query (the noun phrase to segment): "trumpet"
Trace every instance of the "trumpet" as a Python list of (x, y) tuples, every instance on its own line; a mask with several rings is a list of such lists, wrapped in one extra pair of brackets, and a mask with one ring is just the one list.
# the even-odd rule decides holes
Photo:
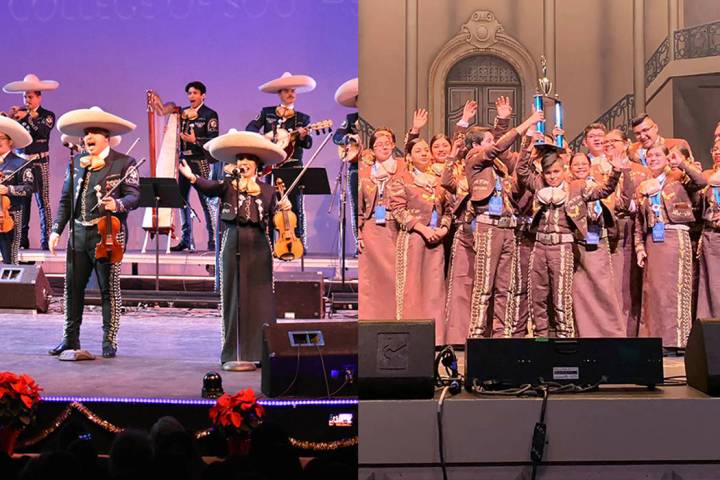
[(28, 112), (28, 107), (11, 106), (7, 112), (3, 111), (0, 111), (0, 116), (7, 117), (17, 121), (21, 118), (19, 114), (21, 112)]

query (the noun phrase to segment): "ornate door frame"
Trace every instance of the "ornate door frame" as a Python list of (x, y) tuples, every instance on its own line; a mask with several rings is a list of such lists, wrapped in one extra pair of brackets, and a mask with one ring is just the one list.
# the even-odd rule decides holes
[(528, 50), (512, 37), (503, 33), (503, 28), (492, 12), (484, 10), (476, 10), (461, 28), (459, 33), (444, 45), (436, 57), (429, 70), (429, 103), (430, 115), (428, 128), (432, 132), (442, 132), (445, 127), (446, 103), (445, 88), (447, 76), (451, 68), (458, 62), (467, 57), (486, 54), (496, 56), (512, 65), (520, 77), (522, 97), (518, 102), (519, 110), (515, 113), (521, 119), (527, 109), (526, 104), (535, 92), (535, 85), (538, 74), (537, 66)]

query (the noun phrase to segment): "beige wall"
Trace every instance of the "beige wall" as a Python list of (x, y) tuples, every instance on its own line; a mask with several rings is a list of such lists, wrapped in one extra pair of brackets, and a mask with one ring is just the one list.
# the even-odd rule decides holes
[[(361, 0), (359, 4), (360, 100), (360, 112), (374, 126), (384, 125), (392, 127), (400, 137), (408, 129), (413, 108), (428, 107), (430, 68), (443, 46), (460, 31), (475, 10), (490, 10), (505, 29), (503, 33), (517, 40), (535, 61), (544, 53), (543, 0)], [(633, 92), (632, 50), (633, 44), (633, 0), (555, 0), (555, 27), (556, 69), (548, 73), (566, 107), (566, 130), (570, 140), (625, 95)], [(645, 58), (648, 59), (667, 35), (668, 23), (668, 0), (645, 0)], [(682, 20), (689, 24), (700, 19), (711, 22), (714, 16), (720, 17), (720, 0), (678, 0)], [(673, 135), (672, 87), (652, 98), (646, 109), (660, 115), (665, 135)], [(417, 12), (417, 16), (408, 20), (406, 12)], [(710, 9), (708, 18), (700, 12), (704, 7)], [(412, 72), (408, 72), (408, 65), (418, 65)], [(537, 79), (525, 79), (534, 85)], [(524, 104), (529, 105), (530, 99), (526, 97)]]
[[(438, 53), (476, 10), (491, 10), (502, 25), (505, 33), (519, 41), (535, 60), (543, 53), (543, 0), (361, 0), (359, 38), (361, 96), (360, 109), (363, 117), (375, 126), (388, 125), (401, 135), (408, 129), (412, 108), (428, 106), (428, 77), (430, 68)], [(571, 138), (621, 98), (632, 91), (632, 2), (628, 0), (556, 0), (556, 72), (549, 72), (566, 107), (566, 129)], [(406, 5), (417, 2), (417, 72), (406, 72), (406, 52), (414, 50), (406, 42)], [(418, 97), (406, 103), (406, 90), (415, 81)], [(531, 99), (524, 99), (526, 106)]]
[(716, 0), (683, 0), (683, 9), (682, 9), (685, 27), (691, 27), (697, 25), (713, 22), (720, 20), (720, 1)]
[(649, 59), (660, 44), (664, 41), (668, 34), (668, 0), (645, 0), (645, 16), (644, 20), (645, 32), (645, 58)]
[(674, 119), (673, 112), (673, 80), (669, 80), (647, 106), (647, 112), (659, 126), (660, 135), (670, 137), (674, 136), (673, 131)]

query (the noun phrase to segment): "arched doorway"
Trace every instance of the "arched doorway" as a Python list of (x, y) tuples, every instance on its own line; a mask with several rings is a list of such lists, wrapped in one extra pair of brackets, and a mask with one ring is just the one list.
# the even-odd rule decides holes
[(477, 100), (478, 106), (476, 117), (469, 124), (491, 126), (496, 116), (495, 101), (499, 96), (507, 96), (510, 100), (513, 110), (511, 127), (516, 125), (516, 118), (522, 118), (522, 85), (519, 74), (511, 64), (495, 55), (485, 54), (478, 54), (463, 58), (451, 67), (446, 78), (445, 93), (445, 131), (449, 133), (453, 131), (454, 126), (461, 117), (465, 103), (469, 100)]

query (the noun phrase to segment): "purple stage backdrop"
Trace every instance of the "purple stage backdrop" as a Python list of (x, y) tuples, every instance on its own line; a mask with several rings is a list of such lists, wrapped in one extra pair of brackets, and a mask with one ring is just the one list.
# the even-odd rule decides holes
[[(60, 89), (44, 94), (43, 106), (55, 112), (58, 117), (68, 110), (96, 105), (138, 124), (136, 131), (126, 136), (117, 150), (125, 151), (138, 136), (141, 141), (131, 154), (138, 159), (148, 155), (145, 90), (155, 89), (165, 102), (172, 100), (183, 106), (188, 105), (183, 88), (187, 82), (199, 79), (209, 88), (205, 104), (219, 112), (221, 134), (232, 128), (241, 129), (259, 113), (262, 106), (277, 105), (277, 96), (260, 92), (257, 86), (287, 71), (314, 76), (318, 87), (312, 92), (298, 95), (297, 109), (309, 114), (312, 122), (331, 118), (338, 127), (350, 110), (334, 103), (333, 94), (342, 82), (357, 75), (358, 0), (0, 0), (2, 27), (3, 63), (0, 84), (20, 79), (28, 73), (60, 82)], [(328, 215), (330, 196), (306, 198), (310, 253), (335, 253), (338, 241), (337, 209)], [(69, 153), (61, 144), (56, 129), (51, 138), (51, 206), (55, 214)], [(339, 168), (336, 149), (331, 140), (313, 165), (326, 167), (332, 188)], [(141, 228), (143, 210), (139, 209), (130, 214), (130, 249), (138, 249), (145, 235)], [(39, 247), (37, 208), (33, 200), (30, 241), (33, 248)], [(22, 96), (0, 93), (0, 111), (22, 102)], [(202, 249), (207, 243), (205, 226), (196, 222), (194, 226), (195, 243)], [(191, 203), (202, 219), (202, 211), (195, 192), (191, 190)], [(355, 250), (350, 230), (347, 243), (349, 253)], [(140, 171), (143, 176), (150, 175), (147, 163)], [(316, 147), (323, 137), (315, 137)], [(314, 148), (305, 155), (306, 162)]]

